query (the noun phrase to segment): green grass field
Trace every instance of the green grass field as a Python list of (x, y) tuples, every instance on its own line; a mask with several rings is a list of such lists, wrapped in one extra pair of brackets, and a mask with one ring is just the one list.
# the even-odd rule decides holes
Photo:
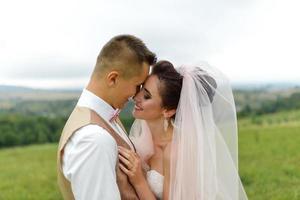
[(58, 190), (56, 182), (56, 144), (45, 144), (43, 145), (35, 145), (24, 147), (11, 148), (0, 150), (0, 200), (57, 200), (62, 199)]
[[(250, 200), (293, 200), (300, 199), (300, 155), (299, 151), (300, 137), (300, 110), (293, 112), (285, 112), (274, 115), (267, 115), (260, 117), (243, 119), (239, 121), (239, 168), (241, 177), (247, 193)], [(34, 199), (44, 200), (51, 199), (56, 200), (61, 198), (56, 185), (56, 144), (46, 144), (44, 145), (34, 145), (26, 147), (22, 147), (5, 149), (0, 150), (0, 200), (21, 200)]]
[(247, 193), (250, 199), (263, 200), (269, 199), (276, 200), (293, 200), (300, 199), (300, 172), (299, 168), (300, 164), (300, 155), (299, 151), (300, 137), (300, 126), (296, 127), (278, 127), (274, 126), (269, 128), (249, 128), (245, 129), (241, 132), (239, 146), (240, 152), (239, 156), (240, 160), (239, 167), (240, 165), (240, 174)]

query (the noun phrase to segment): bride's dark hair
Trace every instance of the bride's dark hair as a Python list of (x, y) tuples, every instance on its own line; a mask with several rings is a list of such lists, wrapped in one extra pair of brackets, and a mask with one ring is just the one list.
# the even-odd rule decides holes
[(159, 86), (158, 86), (160, 97), (161, 95), (162, 101), (162, 107), (168, 109), (168, 110), (175, 109), (177, 108), (180, 97), (180, 93), (181, 91), (183, 78), (181, 74), (177, 72), (173, 65), (168, 61), (162, 60), (164, 61), (160, 61), (154, 65), (151, 74), (157, 76), (160, 82)]
[[(172, 109), (176, 109), (178, 105), (180, 97), (181, 89), (182, 87), (183, 77), (174, 67), (172, 63), (168, 61), (163, 60), (158, 62), (157, 62), (153, 67), (151, 74), (157, 76), (160, 82), (158, 89), (159, 89), (159, 93), (162, 99), (162, 107), (170, 110)], [(211, 102), (213, 101), (214, 91), (211, 87), (216, 88), (217, 86), (216, 82), (211, 76), (207, 75), (199, 75), (198, 77), (200, 80)], [(203, 71), (201, 68), (196, 68), (196, 70)]]

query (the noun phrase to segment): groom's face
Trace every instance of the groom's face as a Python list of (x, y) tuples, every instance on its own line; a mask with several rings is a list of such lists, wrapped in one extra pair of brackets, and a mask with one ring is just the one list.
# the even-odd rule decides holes
[(113, 106), (116, 108), (123, 108), (130, 98), (134, 96), (138, 91), (138, 90), (142, 84), (143, 84), (147, 77), (149, 73), (149, 66), (147, 63), (143, 63), (141, 67), (141, 69), (142, 69), (140, 73), (132, 77), (126, 79), (121, 77), (119, 78), (118, 85), (115, 91), (116, 92), (114, 101)]

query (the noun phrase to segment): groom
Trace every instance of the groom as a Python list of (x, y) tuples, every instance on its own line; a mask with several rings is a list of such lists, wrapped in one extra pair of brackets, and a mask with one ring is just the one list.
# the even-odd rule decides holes
[(136, 94), (149, 73), (149, 67), (155, 63), (156, 59), (155, 54), (150, 51), (140, 39), (130, 35), (120, 35), (111, 39), (102, 49), (97, 59), (96, 65), (87, 86), (83, 91), (76, 106), (69, 118), (64, 128), (59, 142), (57, 162), (58, 180), (59, 187), (65, 200), (77, 199), (84, 200), (94, 200), (103, 199), (107, 200), (128, 199), (138, 199), (134, 190), (128, 180), (126, 175), (119, 169), (118, 162), (118, 145), (133, 149), (135, 148), (127, 136), (125, 130), (118, 118), (118, 113), (128, 100)]

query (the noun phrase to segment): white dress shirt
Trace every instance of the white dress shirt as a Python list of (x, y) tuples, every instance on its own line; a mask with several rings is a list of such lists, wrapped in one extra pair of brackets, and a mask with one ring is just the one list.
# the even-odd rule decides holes
[[(116, 200), (120, 199), (120, 195), (116, 180), (116, 173), (115, 169), (118, 156), (118, 151), (116, 142), (110, 134), (103, 128), (97, 125), (88, 125), (81, 128), (74, 133), (65, 146), (62, 166), (64, 175), (71, 183), (73, 193), (76, 200), (98, 200), (102, 199), (109, 200)], [(86, 107), (93, 110), (112, 126), (111, 127), (132, 147), (131, 144), (122, 128), (115, 122), (110, 123), (109, 120), (113, 115), (115, 111), (109, 104), (91, 92), (85, 89), (82, 93), (77, 104), (80, 107)]]

